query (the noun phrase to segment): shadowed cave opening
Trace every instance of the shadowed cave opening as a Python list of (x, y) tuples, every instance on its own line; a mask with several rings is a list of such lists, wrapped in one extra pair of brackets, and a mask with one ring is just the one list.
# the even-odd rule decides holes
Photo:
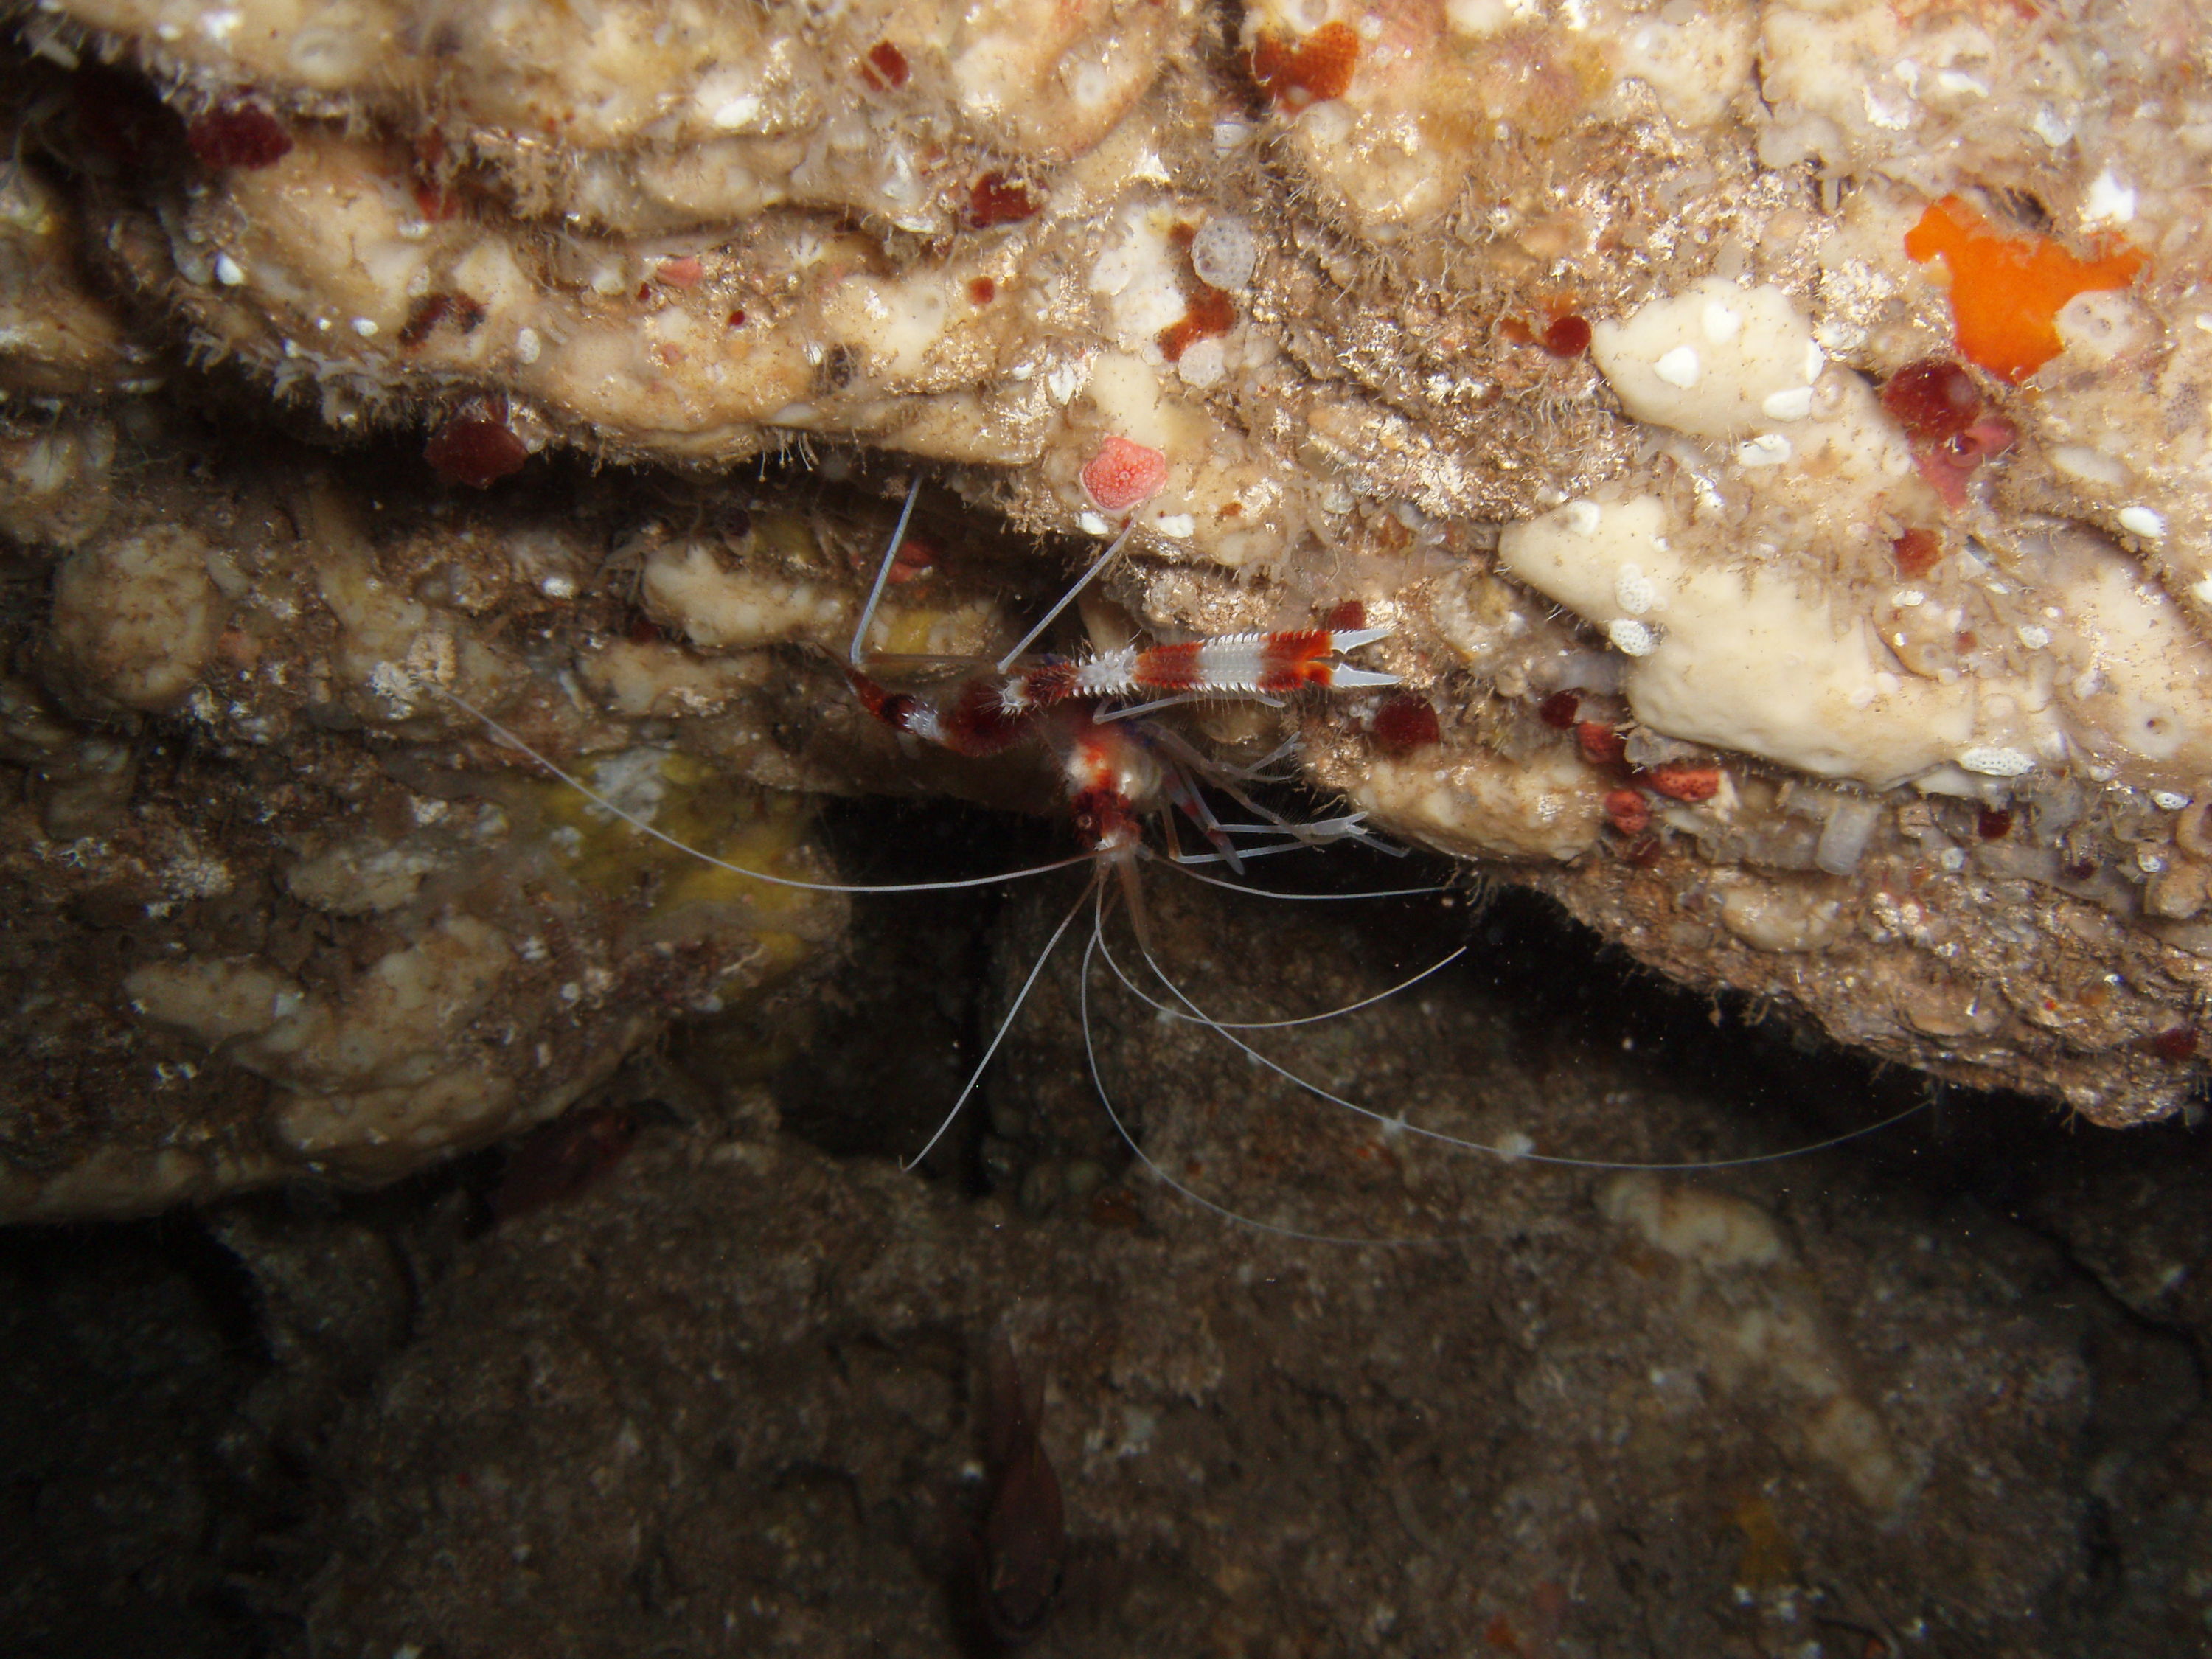
[[(0, 1237), (10, 1359), (1, 1447), (9, 1544), (0, 1607), (27, 1655), (115, 1650), (176, 1656), (302, 1652), (305, 1587), (334, 1545), (331, 1446), (411, 1340), (422, 1297), (512, 1231), (491, 1210), (508, 1153), (494, 1148), (373, 1194), (295, 1187), (145, 1223), (16, 1230)], [(2201, 1413), (2202, 1324), (2135, 1312), (2099, 1279), (2150, 1173), (2212, 1189), (2203, 1132), (2179, 1121), (2124, 1134), (2074, 1127), (2058, 1113), (1939, 1088), (1928, 1111), (1779, 1175), (1778, 1182), (1904, 1189), (1935, 1224), (2042, 1240), (2020, 1297), (2069, 1330), (2098, 1391), (2073, 1462), (2102, 1484), (2081, 1508), (2083, 1576), (2047, 1609), (2057, 1624), (2083, 1632), (2144, 1629), (2146, 1598), (2179, 1593), (2172, 1513), (2191, 1477), (2145, 1474)], [(1471, 936), (1475, 949), (1414, 994), (1475, 997), (1507, 1012), (1512, 1065), (1570, 1071), (1598, 1049), (1625, 1053), (1655, 1087), (1703, 1097), (1765, 1148), (1822, 1139), (1929, 1096), (1926, 1079), (1867, 1065), (1799, 1031), (1656, 981), (1530, 894), (1509, 890), (1331, 905), (1322, 931), (1350, 980), (1371, 989)], [(1042, 934), (1086, 878), (1073, 870), (1024, 895), (937, 895), (860, 899), (846, 957), (803, 1018), (781, 1007), (797, 1048), (766, 1082), (786, 1131), (843, 1159), (907, 1157), (943, 1112)], [(1068, 1139), (1099, 1129), (1051, 1112), (1027, 1121), (987, 1088), (922, 1174), (1048, 1231), (1099, 1226), (1096, 1194), (1142, 1178), (1121, 1158), (1092, 1192), (1039, 1191), (1035, 1170), (1069, 1162)], [(1059, 849), (1056, 826), (957, 805), (854, 802), (825, 811), (824, 838), (860, 879), (962, 874), (1032, 861)], [(1255, 876), (1297, 890), (1360, 890), (1440, 867), (1341, 849)], [(696, 1097), (662, 1101), (638, 1084), (628, 1101), (640, 1137), (683, 1133)], [(1146, 872), (1169, 937), (1181, 899), (1171, 872)], [(1303, 942), (1310, 906), (1261, 930)], [(587, 1182), (549, 1200), (555, 1206), (592, 1202)], [(1003, 1059), (1023, 1078), (1019, 1024)], [(678, 1073), (692, 1060), (680, 1040), (666, 1054)]]

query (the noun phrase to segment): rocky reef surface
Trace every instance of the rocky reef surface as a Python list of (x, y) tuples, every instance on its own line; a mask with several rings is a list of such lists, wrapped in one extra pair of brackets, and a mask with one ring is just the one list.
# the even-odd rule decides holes
[(1001, 647), (1066, 576), (1073, 542), (1136, 531), (1091, 625), (1174, 639), (1363, 610), (1399, 690), (1193, 715), (1194, 741), (1257, 752), (1296, 728), (1308, 776), (1395, 836), (1537, 890), (1668, 976), (1787, 1010), (1850, 1046), (1950, 1079), (2054, 1097), (2110, 1126), (2169, 1114), (2189, 1095), (2211, 939), (2211, 500), (2205, 489), (2206, 23), (2175, 3), (1377, 4), (765, 8), (46, 0), (15, 9), (7, 76), (0, 526), (9, 542), (7, 936), (18, 1024), (0, 1133), (8, 1214), (113, 1213), (311, 1170), (374, 1179), (555, 1114), (676, 1017), (759, 995), (837, 932), (836, 904), (647, 848), (495, 740), (485, 714), (730, 863), (812, 874), (798, 795), (889, 788), (1049, 801), (1042, 777), (912, 758), (856, 712), (835, 670), (895, 493), (920, 467), (936, 484), (877, 647), (946, 655)]
[[(2184, 0), (1302, 0), (710, 5), (683, 0), (18, 0), (0, 58), (0, 1220), (167, 1219), (0, 1234), (0, 1621), (30, 1653), (1003, 1652), (1010, 1548), (1051, 1569), (1038, 1652), (2057, 1655), (2198, 1652), (2208, 1625), (2212, 1192), (2193, 1108), (2212, 930), (2212, 496), (2206, 491), (2212, 27)], [(1042, 756), (967, 759), (908, 742), (861, 708), (842, 669), (900, 497), (920, 501), (866, 643), (886, 656), (992, 659), (1125, 526), (1131, 544), (1052, 644), (1364, 622), (1395, 689), (1164, 710), (1178, 741), (1243, 766), (1296, 739), (1311, 816), (1353, 810), (1422, 856), (1268, 860), (1250, 885), (1303, 894), (1437, 884), (1416, 898), (1308, 904), (1145, 872), (1143, 939), (1178, 987), (1285, 1069), (1379, 1115), (1346, 1115), (1176, 1013), (1121, 906), (1085, 907), (1081, 869), (1023, 888), (854, 896), (837, 884), (972, 878), (1068, 856), (1066, 802)], [(903, 1175), (1031, 975), (1030, 998), (959, 1131)], [(1006, 1449), (1000, 1342), (1040, 1398), (1028, 1465)], [(523, 743), (668, 840), (642, 836), (515, 746)], [(1763, 1160), (1935, 1103), (1850, 1148)], [(956, 797), (990, 813), (852, 805), (871, 796)]]

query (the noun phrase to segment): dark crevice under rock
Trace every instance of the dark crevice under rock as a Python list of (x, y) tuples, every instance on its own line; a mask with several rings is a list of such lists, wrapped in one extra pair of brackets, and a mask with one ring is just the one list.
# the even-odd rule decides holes
[[(1067, 1498), (1066, 1587), (1038, 1651), (1685, 1653), (1974, 1654), (2191, 1653), (2202, 1642), (2212, 1437), (2203, 1402), (2212, 1186), (2203, 1133), (2177, 1123), (2115, 1136), (1954, 1091), (1911, 1122), (1823, 1155), (1698, 1176), (1626, 1177), (1429, 1153), (1280, 1093), (1218, 1039), (1164, 1023), (1092, 970), (1093, 1038), (1118, 1109), (1176, 1176), (1239, 1212), (1310, 1231), (1464, 1235), (1447, 1247), (1374, 1250), (1298, 1245), (1224, 1222), (1164, 1190), (1120, 1151), (1082, 1073), (1076, 950), (1062, 941), (937, 1178), (899, 1174), (1083, 878), (1079, 871), (997, 902), (864, 902), (839, 987), (768, 1082), (714, 1063), (761, 1045), (679, 1040), (582, 1109), (625, 1115), (532, 1205), (502, 1209), (526, 1153), (485, 1153), (378, 1194), (270, 1193), (163, 1223), (9, 1234), (7, 1620), (27, 1653), (423, 1652), (988, 1651), (974, 1593), (987, 1340), (998, 1329), (1048, 1382), (1042, 1442)], [(1194, 997), (1248, 1018), (1281, 1018), (1376, 989), (1474, 932), (1469, 958), (1367, 1014), (1354, 1047), (1329, 1024), (1270, 1035), (1286, 1064), (1462, 1134), (1528, 1132), (1542, 1151), (1726, 1158), (1774, 1150), (1879, 1120), (1925, 1088), (1601, 962), (1537, 901), (1413, 899), (1322, 908), (1225, 897), (1152, 871), (1144, 885), (1151, 937)], [(830, 828), (926, 860), (1033, 848), (1027, 826), (904, 809), (859, 811)], [(1283, 884), (1404, 879), (1406, 865), (1331, 863)]]

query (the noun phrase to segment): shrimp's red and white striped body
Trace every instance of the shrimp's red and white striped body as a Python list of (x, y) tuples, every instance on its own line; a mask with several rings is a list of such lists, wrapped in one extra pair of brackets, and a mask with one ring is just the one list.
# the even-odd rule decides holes
[(1317, 629), (1219, 635), (1179, 644), (1126, 647), (1074, 661), (1045, 658), (1006, 677), (999, 688), (1001, 707), (1015, 714), (1050, 708), (1070, 700), (1104, 700), (1151, 694), (1161, 696), (1279, 696), (1310, 689), (1336, 690), (1395, 685), (1395, 675), (1360, 669), (1338, 660), (1342, 654), (1388, 636), (1389, 629), (1343, 630)]
[[(1158, 1000), (1132, 980), (1105, 945), (1105, 889), (1095, 879), (1055, 927), (960, 1095), (918, 1161), (949, 1128), (981, 1079), (1062, 936), (1088, 902), (1094, 915), (1079, 980), (1085, 1048), (1097, 1095), (1137, 1158), (1167, 1187), (1222, 1217), (1262, 1231), (1314, 1242), (1373, 1244), (1441, 1241), (1342, 1237), (1273, 1224), (1221, 1207), (1156, 1164), (1116, 1115), (1091, 1045), (1088, 1009), (1092, 963), (1103, 960), (1127, 990), (1166, 1018), (1207, 1028), (1259, 1066), (1337, 1108), (1393, 1130), (1463, 1151), (1576, 1170), (1643, 1170), (1720, 1168), (1795, 1157), (1820, 1146), (1712, 1163), (1623, 1162), (1544, 1154), (1530, 1145), (1492, 1146), (1422, 1127), (1334, 1094), (1286, 1070), (1237, 1036), (1235, 1026), (1204, 1012), (1160, 967), (1147, 939), (1135, 877), (1145, 818), (1177, 811), (1197, 826), (1215, 850), (1194, 860), (1170, 849), (1169, 859), (1179, 866), (1215, 858), (1236, 870), (1254, 853), (1351, 840), (1401, 852), (1369, 834), (1359, 813), (1294, 823), (1260, 804), (1243, 788), (1292, 744), (1250, 769), (1219, 763), (1147, 715), (1155, 709), (1206, 699), (1248, 698), (1276, 704), (1290, 694), (1393, 687), (1398, 677), (1344, 662), (1344, 656), (1389, 634), (1338, 611), (1352, 626), (1218, 635), (1181, 643), (1127, 646), (1074, 659), (1023, 654), (1121, 549), (1126, 532), (1010, 653), (934, 700), (889, 691), (861, 671), (859, 650), (907, 522), (904, 513), (855, 637), (847, 672), (869, 712), (909, 735), (964, 755), (995, 754), (1035, 738), (1059, 759), (1074, 825), (1091, 856), (1119, 875), (1141, 959), (1169, 1000)], [(1229, 827), (1218, 821), (1204, 799), (1209, 786), (1233, 798), (1260, 822)], [(1393, 990), (1425, 979), (1463, 955), (1465, 945)], [(1288, 1024), (1334, 1018), (1394, 994), (1389, 992)], [(1269, 845), (1237, 847), (1236, 833), (1268, 835)], [(1821, 1143), (1831, 1146), (1887, 1126), (1880, 1123)]]
[[(1625, 1163), (1538, 1153), (1531, 1145), (1488, 1145), (1417, 1126), (1334, 1094), (1285, 1070), (1236, 1034), (1238, 1030), (1310, 1023), (1357, 1012), (1427, 978), (1466, 954), (1466, 945), (1397, 986), (1328, 1012), (1244, 1028), (1205, 1012), (1162, 969), (1147, 942), (1135, 876), (1140, 857), (1153, 856), (1180, 866), (1219, 861), (1235, 871), (1255, 854), (1353, 841), (1401, 854), (1366, 829), (1360, 812), (1297, 821), (1257, 801), (1246, 786), (1273, 780), (1267, 769), (1296, 748), (1293, 739), (1254, 766), (1238, 766), (1207, 755), (1151, 714), (1158, 708), (1211, 699), (1253, 699), (1273, 704), (1297, 692), (1366, 690), (1398, 684), (1395, 675), (1350, 665), (1343, 658), (1390, 632), (1337, 612), (1354, 626), (1224, 634), (1178, 643), (1128, 646), (1078, 657), (1028, 653), (1030, 647), (1121, 548), (1117, 539), (1024, 639), (995, 663), (978, 662), (948, 687), (931, 692), (890, 689), (867, 670), (893, 659), (865, 658), (861, 648), (879, 599), (894, 577), (915, 494), (911, 491), (848, 651), (844, 672), (863, 709), (905, 737), (965, 757), (986, 758), (1035, 743), (1055, 759), (1083, 854), (1005, 876), (868, 886), (805, 881), (750, 869), (738, 872), (777, 885), (849, 893), (939, 890), (990, 884), (1088, 861), (1097, 872), (1060, 921), (942, 1123), (907, 1167), (925, 1158), (953, 1122), (981, 1079), (1060, 941), (1087, 905), (1094, 913), (1079, 981), (1086, 1048), (1099, 1101), (1114, 1115), (1091, 1042), (1088, 1011), (1092, 965), (1102, 962), (1125, 988), (1167, 1018), (1200, 1025), (1312, 1096), (1392, 1130), (1459, 1150), (1535, 1164), (1592, 1170), (1686, 1170), (1767, 1162), (1850, 1140), (1911, 1114), (1794, 1151), (1711, 1163)], [(1106, 869), (1118, 876), (1143, 962), (1167, 1000), (1142, 989), (1106, 947)], [(430, 688), (611, 812), (708, 863), (721, 865), (605, 799), (492, 718), (441, 687)], [(1114, 1116), (1136, 1158), (1168, 1187), (1223, 1217), (1267, 1232), (1320, 1242), (1376, 1244), (1441, 1241), (1331, 1237), (1261, 1222), (1219, 1206), (1157, 1164)], [(1210, 853), (1149, 854), (1142, 839), (1146, 820), (1170, 821), (1173, 812), (1194, 823), (1213, 849)], [(1206, 805), (1209, 788), (1234, 799), (1255, 821), (1224, 825)], [(1449, 884), (1369, 894), (1302, 896), (1381, 898), (1449, 890)], [(1262, 896), (1296, 897), (1223, 882), (1186, 868), (1190, 878)]]
[[(1182, 744), (1169, 746), (1142, 711), (1168, 702), (1395, 684), (1395, 676), (1342, 664), (1338, 654), (1384, 636), (1388, 629), (1230, 635), (1175, 646), (1135, 647), (1079, 660), (1040, 658), (1002, 676), (994, 673), (965, 680), (939, 699), (890, 690), (855, 667), (847, 672), (867, 712), (908, 736), (971, 758), (996, 755), (1026, 741), (1041, 740), (1059, 759), (1076, 825), (1089, 851), (1103, 854), (1133, 848), (1138, 822), (1165, 804), (1182, 809), (1225, 853), (1191, 775), (1216, 780), (1217, 769)], [(1163, 694), (1134, 710), (1116, 707), (1121, 699), (1146, 693)]]
[(1254, 698), (1273, 703), (1297, 692), (1377, 688), (1398, 684), (1396, 675), (1347, 664), (1345, 654), (1388, 636), (1385, 628), (1322, 628), (1229, 633), (1178, 643), (1127, 646), (1077, 657), (1022, 653), (1111, 559), (1127, 539), (1116, 540), (1013, 651), (934, 696), (890, 690), (865, 671), (860, 649), (903, 535), (904, 514), (848, 654), (847, 675), (862, 705), (873, 717), (911, 737), (967, 757), (988, 757), (1034, 739), (1048, 747), (1060, 763), (1075, 826), (1090, 853), (1124, 860), (1140, 845), (1142, 821), (1170, 805), (1194, 823), (1223, 860), (1237, 866), (1240, 851), (1203, 800), (1205, 785), (1218, 787), (1266, 820), (1265, 830), (1303, 841), (1362, 835), (1356, 816), (1300, 825), (1261, 809), (1241, 788), (1250, 775), (1215, 763), (1144, 717), (1156, 708), (1209, 699)]

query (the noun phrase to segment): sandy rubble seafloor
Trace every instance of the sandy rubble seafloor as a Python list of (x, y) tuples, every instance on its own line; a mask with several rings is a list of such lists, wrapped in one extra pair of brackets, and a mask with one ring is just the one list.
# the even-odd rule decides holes
[[(1065, 1589), (1037, 1652), (2012, 1655), (2200, 1652), (2209, 1612), (2201, 988), (2212, 968), (2212, 307), (2204, 304), (2212, 27), (2185, 0), (1516, 0), (778, 4), (43, 0), (5, 9), (0, 215), (0, 1206), (8, 1366), (0, 1620), (42, 1650), (398, 1655), (989, 1651), (975, 1595), (994, 1331), (1048, 1384), (1043, 1443), (1068, 1497)], [(1936, 1103), (1861, 1148), (1698, 1176), (1501, 1163), (1304, 1101), (1224, 1042), (1133, 1001), (1073, 930), (958, 1133), (902, 1174), (1084, 878), (893, 900), (773, 884), (969, 876), (1066, 855), (1065, 807), (1045, 757), (971, 762), (902, 741), (858, 708), (839, 665), (904, 489), (924, 485), (870, 648), (969, 659), (1002, 650), (1121, 526), (1133, 542), (1058, 644), (1367, 622), (1397, 689), (1173, 710), (1171, 729), (1231, 765), (1298, 737), (1299, 814), (1355, 808), (1419, 856), (1280, 860), (1255, 880), (1295, 890), (1448, 880), (1416, 901), (1299, 904), (1146, 878), (1159, 959), (1201, 1001), (1276, 1020), (1361, 998), (1470, 939), (1465, 962), (1351, 1018), (1267, 1033), (1285, 1066), (1403, 1121), (1504, 1149), (1662, 1163), (1765, 1154)], [(496, 738), (489, 718), (720, 866), (636, 836)], [(1087, 1040), (1155, 1171), (1134, 1165), (1087, 1075)], [(1289, 1240), (1251, 1224), (1447, 1243), (1377, 1249)]]
[[(983, 1103), (975, 1160), (1000, 1173), (991, 1197), (899, 1173), (889, 1161), (942, 1104), (943, 1060), (904, 1090), (916, 976), (963, 954), (981, 969), (928, 980), (951, 1030), (1001, 1004), (1061, 908), (1038, 894), (986, 921), (941, 901), (862, 907), (863, 959), (790, 1068), (732, 1085), (727, 1042), (675, 1050), (577, 1122), (370, 1195), (295, 1190), (234, 1198), (161, 1226), (15, 1230), (0, 1242), (9, 1366), (0, 1390), (7, 1548), (0, 1602), (21, 1652), (420, 1656), (1000, 1653), (978, 1613), (977, 1534), (991, 1498), (989, 1344), (1006, 1335), (1045, 1391), (1042, 1442), (1066, 1498), (1062, 1593), (1030, 1653), (1256, 1655), (2160, 1656), (2199, 1653), (2211, 1607), (2203, 1260), (2212, 1252), (2203, 1138), (2173, 1125), (2084, 1140), (2008, 1103), (1960, 1096), (1942, 1114), (1840, 1152), (1703, 1176), (1555, 1170), (1442, 1153), (1304, 1103), (1212, 1038), (1161, 1023), (1093, 963), (1091, 1033), (1111, 1101), (1176, 1180), (1249, 1217), (1303, 1231), (1449, 1239), (1408, 1249), (1304, 1244), (1230, 1224), (1122, 1168), (1099, 1103), (1069, 1075), (1083, 1044), (1078, 957), (1049, 969)], [(1716, 1029), (1698, 1001), (1563, 958), (1558, 927), (1517, 900), (1485, 912), (1481, 963), (1337, 1025), (1271, 1033), (1270, 1052), (1330, 1085), (1356, 1080), (1432, 1127), (1496, 1139), (1541, 1113), (1583, 1151), (1618, 1158), (1749, 1155), (1856, 1122), (1919, 1091), (1762, 1029)], [(1343, 927), (1175, 886), (1156, 896), (1153, 938), (1227, 1018), (1281, 1018), (1370, 988), (1465, 934), (1461, 918), (1416, 900), (1346, 951)], [(890, 1115), (890, 1141), (856, 1142), (854, 1117)]]

